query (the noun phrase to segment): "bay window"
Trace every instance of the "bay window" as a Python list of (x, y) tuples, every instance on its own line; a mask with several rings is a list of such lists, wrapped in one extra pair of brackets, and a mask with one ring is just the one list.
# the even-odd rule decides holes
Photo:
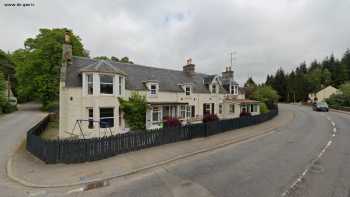
[(100, 93), (103, 94), (113, 94), (113, 76), (111, 75), (100, 75)]
[(88, 74), (86, 75), (87, 79), (87, 91), (88, 95), (93, 95), (93, 76), (92, 74)]

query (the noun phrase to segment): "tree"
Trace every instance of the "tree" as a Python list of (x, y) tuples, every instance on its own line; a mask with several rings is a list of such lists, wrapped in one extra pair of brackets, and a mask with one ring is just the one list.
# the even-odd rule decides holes
[(250, 99), (251, 95), (257, 86), (257, 85), (252, 78), (253, 77), (249, 77), (245, 84), (244, 85), (245, 91), (245, 95), (248, 99), (249, 97)]
[(110, 59), (106, 56), (96, 56), (98, 57), (94, 57), (93, 59), (100, 60), (108, 60)]
[(340, 86), (340, 90), (341, 90), (343, 94), (350, 97), (350, 82), (348, 82)]
[(350, 80), (350, 49), (347, 49), (342, 58), (341, 61), (342, 64), (346, 65), (346, 67), (348, 75), (348, 79)]
[(146, 97), (135, 92), (133, 92), (129, 99), (130, 100), (121, 99), (123, 98), (118, 98), (118, 99), (120, 103), (120, 108), (124, 113), (124, 117), (127, 123), (133, 131), (134, 130), (143, 130), (145, 129), (146, 117), (147, 104)]
[(65, 28), (60, 29), (40, 29), (39, 33), (36, 37), (27, 39), (24, 44), (26, 48), (15, 51), (12, 55), (13, 58), (16, 63), (16, 69), (18, 81), (19, 91), (17, 91), (19, 97), (26, 99), (38, 99), (42, 102), (44, 106), (58, 99), (59, 91), (59, 75), (62, 58), (62, 46), (64, 39), (64, 34), (66, 31), (70, 34), (72, 46), (72, 53), (76, 56), (88, 56), (82, 45), (81, 39), (70, 30)]
[(15, 70), (15, 65), (11, 58), (10, 59), (10, 55), (5, 53), (4, 51), (0, 50), (0, 72), (2, 72), (4, 78), (6, 79), (10, 79), (11, 89), (15, 94), (16, 83)]
[(277, 103), (279, 99), (279, 96), (276, 90), (275, 90), (270, 86), (264, 85), (256, 88), (254, 92), (252, 94), (252, 98), (259, 101), (263, 102), (269, 105), (270, 105), (273, 103)]
[(5, 94), (6, 86), (6, 85), (3, 73), (0, 70), (0, 111), (1, 113), (1, 108), (6, 102)]
[(287, 99), (287, 78), (285, 73), (283, 69), (281, 68), (279, 69), (278, 69), (275, 75), (272, 85), (271, 85), (273, 89), (275, 89), (278, 93), (279, 96), (280, 94), (280, 100), (282, 101), (286, 101)]

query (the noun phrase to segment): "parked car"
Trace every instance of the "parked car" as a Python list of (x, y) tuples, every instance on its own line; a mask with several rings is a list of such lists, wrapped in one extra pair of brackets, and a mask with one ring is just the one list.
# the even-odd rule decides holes
[(329, 110), (328, 104), (325, 102), (315, 102), (314, 104), (313, 102), (313, 107), (312, 107), (314, 111), (319, 111), (328, 112)]

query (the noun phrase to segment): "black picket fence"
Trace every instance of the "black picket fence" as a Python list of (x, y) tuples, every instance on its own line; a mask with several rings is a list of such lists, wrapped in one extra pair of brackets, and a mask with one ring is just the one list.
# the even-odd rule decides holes
[(187, 125), (182, 127), (168, 128), (164, 128), (155, 130), (121, 134), (107, 137), (75, 140), (47, 140), (40, 137), (40, 135), (46, 128), (49, 121), (48, 117), (43, 120), (27, 132), (27, 143), (26, 147), (28, 151), (43, 161), (49, 164), (58, 163), (78, 163), (99, 160), (111, 157), (118, 154), (125, 153), (155, 146), (201, 137), (205, 137), (223, 132), (240, 128), (257, 124), (271, 119), (278, 114), (278, 109), (276, 106), (267, 113), (254, 116), (223, 120), (212, 122)]

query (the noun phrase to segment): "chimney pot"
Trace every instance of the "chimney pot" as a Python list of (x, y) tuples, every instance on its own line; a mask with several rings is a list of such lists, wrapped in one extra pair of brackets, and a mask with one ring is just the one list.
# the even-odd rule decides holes
[(186, 74), (191, 76), (195, 74), (195, 66), (196, 65), (192, 64), (192, 60), (190, 57), (187, 61), (187, 65), (183, 66), (183, 72), (186, 73)]

